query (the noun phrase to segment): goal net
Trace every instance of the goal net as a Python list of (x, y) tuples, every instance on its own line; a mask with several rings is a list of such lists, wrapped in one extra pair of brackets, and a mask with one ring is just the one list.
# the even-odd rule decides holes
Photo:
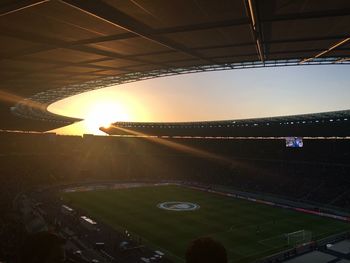
[(291, 246), (297, 246), (312, 241), (312, 232), (310, 231), (304, 230), (301, 230), (290, 233), (288, 233), (285, 235), (288, 245)]

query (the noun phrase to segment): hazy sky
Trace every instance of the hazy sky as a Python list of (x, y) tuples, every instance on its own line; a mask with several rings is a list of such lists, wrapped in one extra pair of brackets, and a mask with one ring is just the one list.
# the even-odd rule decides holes
[(269, 68), (234, 70), (189, 74), (185, 75), (166, 77), (120, 85), (78, 95), (53, 104), (49, 107), (50, 111), (72, 117), (79, 117), (89, 119), (85, 124), (81, 123), (72, 127), (60, 129), (58, 133), (95, 133), (97, 125), (102, 125), (115, 121), (182, 121), (217, 120), (249, 118), (298, 114), (327, 111), (350, 109), (350, 66), (344, 65), (308, 66)]

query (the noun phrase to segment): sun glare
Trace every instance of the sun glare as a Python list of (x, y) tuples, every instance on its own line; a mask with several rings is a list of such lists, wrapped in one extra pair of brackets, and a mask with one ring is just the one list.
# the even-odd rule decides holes
[(87, 130), (91, 133), (98, 134), (100, 133), (99, 128), (102, 127), (108, 128), (113, 122), (120, 121), (129, 121), (129, 116), (121, 106), (115, 103), (109, 102), (103, 103), (101, 102), (92, 106), (84, 119)]
[(120, 121), (131, 121), (137, 119), (142, 119), (146, 116), (145, 111), (141, 104), (136, 97), (130, 95), (122, 89), (110, 88), (88, 92), (73, 96), (51, 104), (48, 109), (49, 111), (60, 115), (83, 119), (83, 121), (57, 129), (50, 131), (60, 134), (68, 134), (81, 135), (85, 134), (106, 135), (106, 134), (98, 129), (102, 127), (108, 128), (112, 123)]

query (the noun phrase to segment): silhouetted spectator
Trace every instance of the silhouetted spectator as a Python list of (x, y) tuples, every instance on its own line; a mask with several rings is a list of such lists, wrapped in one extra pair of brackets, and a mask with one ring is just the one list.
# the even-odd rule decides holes
[(38, 233), (32, 234), (28, 236), (22, 248), (20, 258), (20, 263), (59, 263), (64, 262), (65, 256), (63, 245), (64, 245), (65, 241), (64, 239), (54, 234), (47, 232), (40, 232)]
[(210, 237), (202, 237), (192, 241), (189, 245), (186, 252), (186, 263), (227, 263), (227, 255), (226, 250), (222, 244), (215, 240)]

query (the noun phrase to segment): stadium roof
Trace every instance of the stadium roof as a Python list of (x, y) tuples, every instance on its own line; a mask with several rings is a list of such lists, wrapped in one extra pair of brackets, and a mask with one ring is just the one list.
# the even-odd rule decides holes
[(163, 76), (205, 71), (258, 67), (325, 64), (350, 64), (350, 0), (317, 1), (293, 0), (204, 0), (198, 1), (186, 0), (170, 1), (156, 0), (150, 1), (82, 0), (4, 0), (0, 4), (0, 54), (1, 58), (0, 85), (0, 115), (1, 129), (47, 130), (77, 121), (77, 119), (66, 118), (47, 112), (47, 106), (57, 100), (86, 91), (122, 83)]

